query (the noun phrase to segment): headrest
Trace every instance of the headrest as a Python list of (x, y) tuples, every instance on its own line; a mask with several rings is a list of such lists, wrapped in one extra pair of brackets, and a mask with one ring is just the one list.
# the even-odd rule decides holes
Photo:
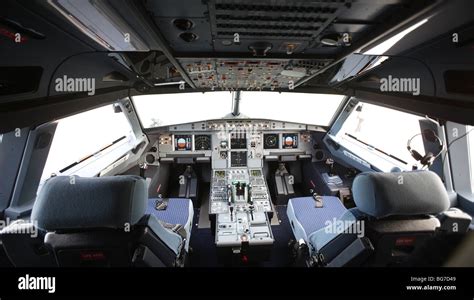
[(353, 183), (353, 197), (358, 209), (365, 214), (378, 218), (393, 216), (436, 214), (445, 211), (449, 208), (450, 204), (447, 192), (441, 180), (438, 175), (430, 171), (414, 171), (410, 172), (400, 172), (390, 173), (368, 172), (359, 174), (355, 179)]
[(148, 194), (145, 180), (138, 176), (127, 176), (94, 177), (90, 178), (62, 176), (52, 177), (46, 181), (34, 204), (31, 217), (31, 221), (36, 221), (39, 228), (47, 231), (73, 229), (98, 228), (124, 228), (125, 224), (135, 225), (143, 216), (146, 209)]

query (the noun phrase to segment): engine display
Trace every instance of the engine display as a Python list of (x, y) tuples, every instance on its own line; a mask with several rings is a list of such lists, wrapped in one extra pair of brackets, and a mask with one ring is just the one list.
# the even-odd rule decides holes
[(246, 134), (244, 133), (231, 133), (231, 149), (246, 149), (247, 147), (247, 141)]
[(291, 134), (283, 134), (282, 137), (282, 148), (285, 149), (293, 149), (298, 148), (298, 135), (297, 133), (293, 133)]
[(175, 135), (174, 138), (174, 143), (175, 151), (191, 151), (192, 149), (192, 136), (190, 135)]

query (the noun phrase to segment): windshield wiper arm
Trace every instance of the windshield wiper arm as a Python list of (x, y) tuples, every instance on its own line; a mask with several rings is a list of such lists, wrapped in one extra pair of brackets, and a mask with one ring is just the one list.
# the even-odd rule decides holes
[(409, 164), (407, 162), (401, 159), (394, 155), (388, 153), (368, 143), (363, 141), (352, 135), (348, 133), (346, 133), (344, 134), (355, 140), (375, 150), (376, 151), (381, 153), (396, 160), (405, 164)]
[(73, 167), (90, 158), (101, 152), (117, 143), (122, 140), (126, 138), (126, 136), (122, 136), (122, 137), (105, 146), (97, 151), (91, 154), (84, 157), (60, 170), (59, 172), (62, 173), (67, 170)]

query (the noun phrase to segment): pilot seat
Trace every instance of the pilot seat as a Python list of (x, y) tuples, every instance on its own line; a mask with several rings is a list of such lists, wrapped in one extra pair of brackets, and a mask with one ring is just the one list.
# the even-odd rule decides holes
[[(146, 183), (140, 176), (125, 175), (123, 176), (95, 177), (91, 178), (60, 176), (51, 178), (46, 181), (36, 200), (32, 210), (31, 221), (41, 232), (45, 232), (44, 244), (54, 258), (55, 265), (72, 267), (85, 266), (131, 266), (146, 267), (184, 266), (187, 261), (193, 214), (192, 203), (189, 199), (173, 199), (165, 210), (156, 213), (150, 209)], [(24, 241), (23, 236), (15, 235), (9, 236), (8, 231), (1, 232), (5, 250), (13, 261), (11, 251), (18, 250), (17, 244)], [(171, 224), (178, 221), (182, 224)]]
[[(367, 265), (381, 266), (396, 265), (400, 264), (419, 246), (425, 241), (436, 234), (441, 225), (439, 219), (433, 216), (447, 211), (450, 204), (447, 192), (440, 178), (432, 171), (393, 172), (392, 173), (370, 172), (358, 174), (353, 183), (353, 196), (357, 207), (349, 210), (344, 207), (338, 198), (332, 197), (320, 197), (321, 205), (311, 197), (306, 197), (290, 199), (287, 212), (293, 232), (300, 245), (307, 243), (310, 257), (309, 261), (316, 261), (318, 265), (337, 266), (344, 266), (355, 262), (360, 263), (364, 260)], [(373, 246), (373, 253), (367, 256), (370, 251)]]

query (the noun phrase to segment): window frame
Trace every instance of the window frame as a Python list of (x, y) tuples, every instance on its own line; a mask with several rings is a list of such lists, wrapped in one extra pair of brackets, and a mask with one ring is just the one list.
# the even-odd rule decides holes
[(460, 124), (448, 121), (446, 124), (446, 138), (448, 142), (448, 145), (451, 144), (447, 156), (449, 163), (449, 168), (452, 175), (454, 190), (465, 199), (470, 200), (474, 205), (474, 186), (473, 188), (474, 158), (470, 158), (471, 152), (469, 145), (469, 138), (473, 138), (474, 130), (469, 133), (469, 136), (465, 136), (465, 138), (456, 139), (466, 134), (470, 129), (468, 125)]
[[(327, 136), (331, 140), (344, 148), (344, 151), (347, 151), (369, 164), (371, 167), (364, 167), (363, 164), (357, 164), (363, 170), (373, 170), (386, 172), (390, 172), (395, 166), (406, 171), (411, 170), (411, 164), (404, 164), (396, 159), (377, 151), (370, 149), (374, 149), (356, 140), (352, 140), (348, 138), (344, 138), (340, 135), (344, 134), (342, 130), (346, 121), (352, 114), (360, 103), (365, 103), (382, 107), (406, 113), (420, 117), (427, 117), (417, 113), (407, 112), (397, 109), (381, 105), (355, 98), (351, 98), (346, 105), (339, 116), (332, 125), (332, 126)], [(354, 163), (354, 160), (345, 155), (339, 155), (339, 157), (348, 162)]]

